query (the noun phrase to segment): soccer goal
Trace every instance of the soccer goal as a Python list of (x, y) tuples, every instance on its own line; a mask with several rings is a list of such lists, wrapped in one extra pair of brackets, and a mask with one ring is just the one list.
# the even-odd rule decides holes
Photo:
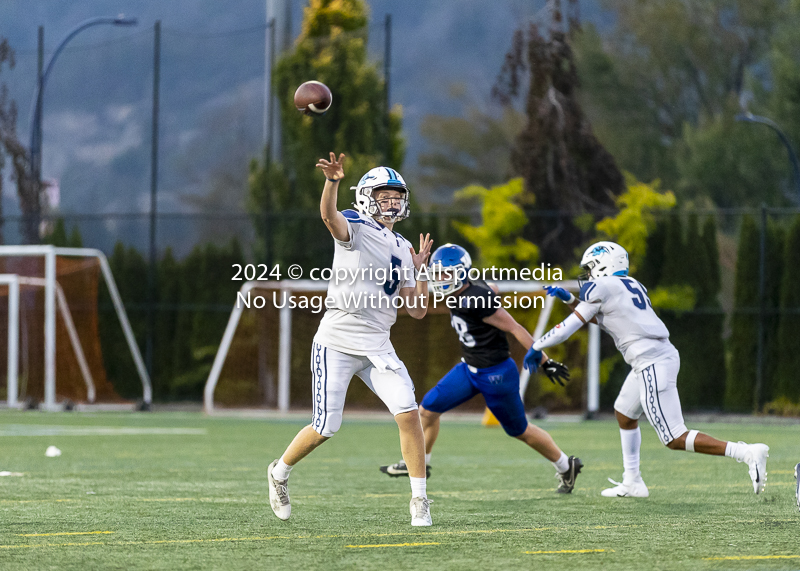
[(58, 399), (92, 403), (97, 400), (110, 401), (120, 400), (105, 375), (98, 323), (98, 295), (101, 276), (105, 282), (142, 384), (143, 402), (149, 404), (152, 400), (151, 384), (106, 257), (100, 250), (86, 248), (63, 248), (51, 246), (0, 246), (0, 298), (7, 297), (7, 303), (0, 302), (0, 312), (8, 310), (7, 329), (0, 328), (0, 346), (2, 346), (2, 334), (6, 334), (6, 401), (9, 407), (19, 406), (21, 388), (30, 396), (42, 396), (42, 408), (46, 410), (61, 410)]
[[(325, 310), (319, 303), (325, 296), (328, 284), (323, 281), (301, 280), (249, 281), (244, 283), (238, 293), (226, 328), (206, 383), (204, 393), (204, 409), (211, 414), (217, 406), (244, 408), (271, 408), (287, 412), (292, 404), (300, 406), (310, 401), (308, 362), (313, 336)], [(401, 309), (391, 334), (393, 343), (415, 382), (422, 379), (439, 379), (461, 357), (457, 337), (452, 333), (448, 309), (440, 302), (421, 320), (414, 320)], [(538, 338), (546, 331), (555, 299), (542, 295), (544, 285), (558, 285), (574, 292), (578, 292), (578, 282), (499, 281), (500, 293), (516, 303), (516, 308), (539, 312), (533, 336)], [(592, 416), (599, 408), (599, 327), (590, 323), (587, 371), (587, 415)], [(523, 398), (529, 382), (528, 372), (522, 369), (520, 379), (520, 387)], [(360, 383), (353, 383), (348, 394), (369, 391)]]

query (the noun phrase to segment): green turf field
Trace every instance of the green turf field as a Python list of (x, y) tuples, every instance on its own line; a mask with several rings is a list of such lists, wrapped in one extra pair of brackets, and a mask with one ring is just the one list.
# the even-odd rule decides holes
[[(460, 569), (800, 569), (800, 515), (794, 505), (792, 468), (800, 459), (800, 426), (714, 424), (695, 426), (720, 437), (767, 442), (771, 447), (768, 483), (764, 496), (754, 496), (744, 463), (669, 451), (661, 446), (650, 426), (643, 426), (643, 474), (652, 494), (647, 500), (600, 498), (607, 477), (622, 477), (618, 430), (612, 422), (542, 423), (567, 453), (579, 455), (587, 465), (572, 496), (556, 495), (552, 466), (499, 429), (464, 423), (443, 423), (429, 482), (434, 528), (410, 527), (408, 479), (390, 479), (378, 471), (378, 465), (399, 459), (395, 424), (347, 419), (340, 433), (294, 469), (291, 480), (292, 518), (285, 523), (274, 517), (268, 503), (265, 468), (281, 452), (303, 422), (213, 418), (187, 413), (116, 414), (1, 412), (0, 417), (0, 469), (24, 474), (0, 479), (0, 569)], [(63, 450), (61, 458), (45, 458), (44, 451), (51, 444)]]

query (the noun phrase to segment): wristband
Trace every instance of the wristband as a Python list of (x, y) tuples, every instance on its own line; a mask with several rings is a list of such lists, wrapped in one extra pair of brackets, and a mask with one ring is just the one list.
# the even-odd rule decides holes
[(576, 297), (570, 292), (568, 292), (570, 296), (568, 300), (566, 301), (563, 302), (568, 305), (573, 303), (576, 301)]
[(332, 182), (339, 182), (339, 179), (331, 179), (326, 177), (326, 180)]
[(415, 279), (418, 282), (426, 282), (428, 281), (428, 277), (427, 272), (422, 272), (424, 271), (417, 270), (416, 274)]

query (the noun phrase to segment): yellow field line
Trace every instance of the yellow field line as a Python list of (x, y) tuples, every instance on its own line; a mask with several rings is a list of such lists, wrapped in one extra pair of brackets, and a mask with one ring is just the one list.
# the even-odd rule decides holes
[(548, 551), (526, 551), (522, 553), (529, 554), (571, 554), (594, 553), (599, 553), (612, 552), (615, 550), (597, 549), (584, 549), (580, 550), (570, 550)]
[(48, 499), (44, 499), (42, 500), (0, 500), (0, 503), (37, 503), (52, 502), (50, 501), (57, 502), (70, 502), (75, 500), (69, 499), (56, 499), (52, 500)]
[(800, 555), (764, 555), (760, 556), (756, 555), (744, 555), (740, 556), (732, 556), (710, 557), (704, 557), (703, 560), (721, 561), (724, 560), (758, 560), (781, 559), (800, 559)]
[[(311, 539), (333, 539), (359, 537), (425, 536), (445, 536), (481, 534), (539, 532), (544, 531), (561, 531), (569, 528), (559, 527), (540, 527), (535, 528), (500, 529), (447, 531), (433, 532), (400, 532), (384, 533), (350, 534), (284, 536), (275, 536), (232, 538), (156, 540), (103, 542), (10, 544), (0, 545), (0, 549), (10, 549), (44, 547), (85, 546), (97, 545), (114, 546), (164, 544), (213, 543), (221, 542), (268, 541), (278, 539), (294, 540)], [(572, 527), (568, 529), (600, 529), (640, 527), (639, 525), (601, 526)]]
[(109, 545), (107, 542), (90, 542), (68, 543), (37, 544), (4, 545), (0, 545), (0, 549), (34, 548), (39, 547), (59, 547), (78, 546), (101, 545)]
[(67, 532), (51, 533), (29, 534), (15, 534), (22, 537), (32, 537), (55, 536), (61, 536), (84, 535), (109, 534), (113, 534), (113, 531), (92, 531), (88, 532)]
[(441, 544), (437, 542), (424, 542), (422, 543), (410, 543), (388, 544), (378, 544), (356, 545), (346, 545), (345, 548), (369, 548), (392, 547), (422, 546), (437, 545)]
[(269, 536), (267, 537), (230, 538), (194, 539), (164, 540), (126, 541), (106, 542), (52, 543), (41, 543), (6, 545), (0, 545), (0, 549), (34, 548), (41, 547), (59, 547), (82, 546), (92, 546), (96, 545), (111, 546), (146, 545), (155, 544), (177, 544), (200, 543), (232, 542), (245, 541), (266, 541), (276, 539), (294, 539), (293, 537), (285, 536)]

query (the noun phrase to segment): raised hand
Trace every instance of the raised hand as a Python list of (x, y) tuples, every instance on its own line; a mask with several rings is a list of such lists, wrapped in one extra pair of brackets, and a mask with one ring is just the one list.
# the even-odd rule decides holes
[(334, 153), (330, 151), (330, 161), (321, 158), (316, 165), (316, 167), (321, 169), (327, 179), (335, 181), (341, 180), (345, 174), (343, 170), (343, 164), (346, 158), (344, 154), (340, 154), (338, 160), (336, 158)]
[(420, 248), (419, 253), (416, 253), (413, 247), (410, 248), (413, 264), (418, 271), (422, 266), (426, 264), (432, 248), (433, 241), (430, 237), (430, 233), (424, 236), (420, 233)]

